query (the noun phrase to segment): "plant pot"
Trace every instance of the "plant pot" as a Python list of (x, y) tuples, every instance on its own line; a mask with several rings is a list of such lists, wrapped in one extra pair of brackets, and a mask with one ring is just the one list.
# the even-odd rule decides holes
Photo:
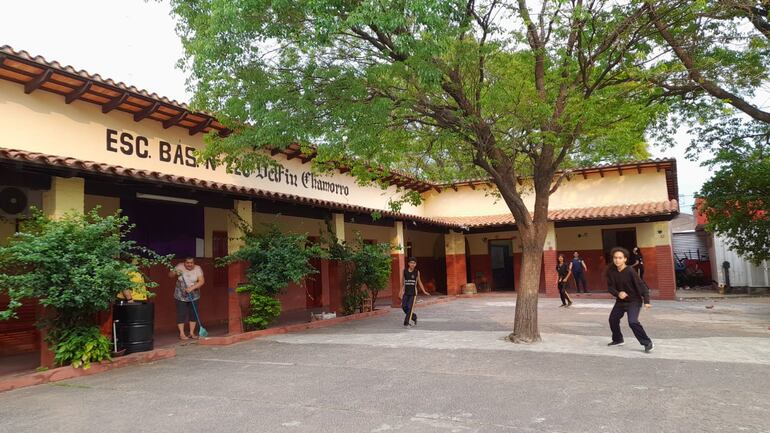
[(476, 285), (473, 283), (468, 283), (462, 286), (462, 294), (476, 294), (477, 292)]

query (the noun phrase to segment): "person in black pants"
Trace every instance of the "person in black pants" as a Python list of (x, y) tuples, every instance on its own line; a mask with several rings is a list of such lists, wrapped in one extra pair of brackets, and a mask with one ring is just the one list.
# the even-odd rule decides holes
[(561, 300), (562, 304), (561, 307), (567, 307), (572, 305), (572, 301), (566, 291), (567, 286), (570, 273), (569, 268), (569, 264), (565, 263), (564, 255), (559, 254), (558, 259), (558, 264), (556, 265), (556, 269), (558, 280), (558, 287)]
[(644, 262), (643, 257), (640, 250), (638, 246), (633, 248), (629, 261), (631, 267), (635, 269), (638, 273), (641, 279), (643, 280), (644, 274)]
[(569, 269), (573, 276), (575, 283), (577, 293), (581, 293), (581, 283), (583, 292), (588, 293), (587, 283), (585, 275), (588, 271), (584, 260), (582, 259), (576, 250), (573, 254), (573, 258), (570, 264)]
[(645, 309), (651, 308), (649, 297), (649, 290), (634, 269), (626, 265), (630, 253), (624, 248), (616, 247), (611, 252), (613, 263), (607, 270), (608, 291), (617, 299), (609, 317), (609, 323), (612, 333), (612, 340), (607, 346), (619, 346), (625, 344), (620, 328), (620, 321), (624, 314), (628, 314), (628, 323), (639, 343), (644, 346), (645, 352), (650, 353), (654, 348), (654, 344), (645, 331), (638, 319), (643, 304)]
[(425, 289), (420, 278), (420, 272), (416, 268), (417, 263), (415, 257), (409, 257), (407, 267), (403, 272), (403, 281), (399, 295), (401, 302), (402, 309), (405, 314), (403, 326), (409, 326), (412, 320), (417, 325), (417, 316), (413, 312), (414, 306), (416, 301), (417, 287), (427, 296), (431, 296)]

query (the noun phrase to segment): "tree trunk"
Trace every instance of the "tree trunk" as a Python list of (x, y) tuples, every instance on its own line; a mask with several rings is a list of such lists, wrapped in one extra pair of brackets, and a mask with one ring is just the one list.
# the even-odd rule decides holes
[(539, 288), (544, 244), (547, 228), (545, 223), (536, 223), (528, 228), (520, 227), (519, 232), (522, 242), (522, 262), (519, 274), (519, 288), (517, 295), (513, 332), (508, 336), (509, 340), (515, 343), (531, 343), (541, 341), (538, 326), (537, 314), (539, 293)]

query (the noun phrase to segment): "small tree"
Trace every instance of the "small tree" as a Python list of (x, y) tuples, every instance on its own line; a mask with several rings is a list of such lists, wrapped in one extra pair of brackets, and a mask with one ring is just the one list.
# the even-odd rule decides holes
[(697, 211), (704, 213), (708, 220), (706, 230), (725, 236), (731, 249), (757, 265), (764, 260), (770, 260), (770, 177), (770, 153), (767, 146), (742, 148), (725, 148), (719, 151), (711, 163), (718, 166), (712, 178), (705, 182), (699, 194), (702, 200)]
[[(48, 309), (48, 316), (39, 324), (49, 328), (48, 340), (53, 346), (58, 364), (71, 362), (77, 366), (109, 357), (109, 343), (94, 324), (94, 315), (109, 308), (117, 293), (132, 288), (131, 274), (139, 271), (138, 267), (161, 263), (168, 265), (168, 259), (138, 246), (125, 237), (131, 228), (126, 217), (117, 214), (105, 217), (98, 216), (98, 208), (86, 213), (69, 213), (60, 218), (53, 219), (34, 209), (31, 218), (23, 223), (21, 230), (10, 238), (8, 246), (0, 246), (0, 293), (6, 293), (10, 300), (8, 308), (0, 313), (0, 321), (16, 317), (16, 311), (22, 304), (22, 300), (35, 298)], [(148, 287), (155, 287), (155, 283), (147, 282)]]
[(265, 329), (280, 313), (280, 303), (275, 297), (283, 292), (290, 283), (299, 283), (307, 276), (318, 272), (310, 263), (310, 259), (322, 255), (320, 247), (308, 244), (306, 234), (283, 233), (276, 224), (269, 224), (261, 232), (247, 226), (242, 227), (244, 245), (236, 252), (220, 260), (221, 265), (243, 260), (249, 264), (246, 273), (248, 283), (239, 287), (237, 291), (250, 294), (250, 315), (243, 320), (248, 329)]
[(391, 245), (387, 243), (366, 243), (361, 236), (360, 232), (355, 232), (355, 239), (352, 243), (342, 242), (337, 238), (328, 220), (326, 230), (322, 232), (321, 243), (325, 256), (333, 260), (337, 260), (343, 264), (345, 273), (345, 289), (343, 299), (343, 309), (346, 314), (351, 314), (360, 309), (365, 299), (371, 297), (373, 306), (376, 302), (380, 291), (386, 288), (390, 281), (391, 265)]
[(376, 303), (379, 292), (387, 287), (390, 281), (390, 277), (392, 264), (391, 253), (391, 245), (387, 243), (365, 243), (358, 234), (356, 240), (351, 249), (352, 272), (349, 278), (350, 281), (349, 286), (354, 286), (365, 287), (371, 295), (372, 305)]

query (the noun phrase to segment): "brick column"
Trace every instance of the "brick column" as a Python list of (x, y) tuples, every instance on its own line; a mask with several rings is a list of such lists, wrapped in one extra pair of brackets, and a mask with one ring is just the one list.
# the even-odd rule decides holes
[[(70, 178), (54, 177), (51, 177), (51, 188), (43, 193), (42, 207), (45, 214), (52, 218), (58, 218), (69, 212), (84, 212), (85, 206), (84, 179), (76, 177)], [(40, 366), (50, 368), (54, 366), (54, 354), (50, 349), (45, 339), (47, 333), (47, 329), (42, 329), (40, 333)], [(39, 319), (46, 316), (46, 311), (44, 307), (40, 306), (37, 313)]]
[(657, 269), (657, 284), (659, 291), (659, 295), (660, 299), (671, 300), (675, 299), (676, 291), (676, 281), (672, 249), (670, 245), (660, 245), (655, 247), (655, 254)]
[(392, 307), (400, 307), (400, 300), (398, 296), (401, 288), (403, 271), (406, 265), (404, 255), (406, 246), (403, 222), (396, 221), (391, 231), (391, 264), (391, 293)]
[(545, 289), (546, 297), (559, 297), (558, 280), (555, 270), (558, 260), (558, 251), (556, 239), (555, 227), (553, 222), (548, 222), (548, 230), (544, 246), (543, 259), (543, 263), (542, 263), (545, 280)]
[[(320, 274), (322, 289), (322, 303), (324, 308), (342, 314), (343, 307), (342, 302), (345, 281), (343, 265), (339, 262), (335, 260), (321, 259), (321, 267)], [(346, 239), (345, 222), (343, 213), (332, 213), (331, 228), (339, 243), (344, 243)]]
[[(237, 286), (246, 281), (245, 272), (249, 264), (241, 262), (231, 263), (228, 267), (228, 334), (235, 334), (243, 332), (241, 309), (241, 300), (239, 295), (236, 291)], [(231, 214), (228, 218), (227, 230), (228, 234), (228, 254), (234, 253), (244, 245), (242, 239), (243, 234), (242, 225), (244, 224), (250, 227), (253, 223), (252, 205), (251, 201), (234, 200), (234, 211), (237, 216)]]
[(672, 238), (670, 222), (656, 222), (653, 226), (652, 238), (654, 247), (655, 257), (657, 288), (659, 291), (657, 299), (674, 300), (676, 295), (676, 280), (673, 259)]
[(467, 283), (467, 275), (465, 251), (465, 239), (463, 234), (452, 231), (444, 235), (445, 243), (446, 270), (447, 274), (447, 295), (457, 295), (461, 293), (462, 286)]

